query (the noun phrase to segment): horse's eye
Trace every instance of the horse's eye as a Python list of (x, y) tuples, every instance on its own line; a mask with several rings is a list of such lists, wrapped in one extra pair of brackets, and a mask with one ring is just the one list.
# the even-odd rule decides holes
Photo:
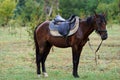
[(102, 20), (101, 19), (101, 23), (106, 24), (106, 21)]

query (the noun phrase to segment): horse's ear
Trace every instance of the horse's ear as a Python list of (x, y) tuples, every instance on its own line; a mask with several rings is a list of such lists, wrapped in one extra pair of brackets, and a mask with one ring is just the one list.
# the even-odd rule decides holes
[(106, 17), (107, 15), (107, 11), (105, 11), (104, 13), (103, 11), (103, 16)]
[(95, 10), (94, 11), (94, 16), (97, 17), (98, 17), (98, 16)]

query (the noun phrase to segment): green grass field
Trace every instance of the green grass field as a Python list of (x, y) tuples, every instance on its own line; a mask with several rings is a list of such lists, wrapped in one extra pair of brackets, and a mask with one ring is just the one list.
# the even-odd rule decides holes
[[(54, 47), (54, 52), (51, 50), (46, 62), (46, 66), (49, 77), (45, 78), (44, 77), (38, 78), (36, 74), (35, 54), (33, 47), (33, 46), (30, 45), (29, 39), (25, 27), (23, 28), (17, 28), (13, 30), (8, 28), (0, 28), (0, 80), (120, 80), (120, 26), (114, 24), (112, 28), (108, 28), (108, 34), (109, 36), (107, 40), (103, 42), (103, 43), (98, 53), (100, 55), (100, 59), (98, 59), (98, 63), (99, 63), (96, 67), (94, 59), (94, 54), (91, 50), (88, 44), (86, 44), (82, 52), (81, 59), (80, 58), (79, 68), (78, 73), (79, 71), (80, 78), (76, 79), (72, 76), (72, 59), (71, 48), (66, 48), (62, 49)], [(96, 33), (92, 33), (94, 34), (91, 34), (90, 39), (92, 45), (94, 49), (96, 49), (100, 42), (100, 38)]]

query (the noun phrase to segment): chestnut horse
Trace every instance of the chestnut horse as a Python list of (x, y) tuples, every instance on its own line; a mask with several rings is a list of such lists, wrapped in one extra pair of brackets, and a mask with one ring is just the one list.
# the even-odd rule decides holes
[(47, 57), (49, 53), (52, 46), (55, 46), (61, 48), (65, 48), (70, 47), (72, 48), (72, 52), (73, 68), (73, 72), (72, 72), (74, 77), (79, 77), (78, 72), (78, 68), (79, 60), (83, 47), (86, 43), (90, 34), (94, 31), (96, 31), (100, 36), (102, 40), (106, 40), (107, 38), (107, 32), (106, 27), (107, 21), (106, 23), (105, 15), (103, 14), (97, 14), (95, 13), (94, 15), (89, 17), (85, 19), (81, 19), (79, 22), (79, 27), (77, 31), (77, 32), (72, 35), (68, 37), (67, 36), (67, 41), (66, 43), (66, 38), (64, 37), (55, 37), (50, 34), (49, 26), (50, 22), (51, 21), (46, 21), (44, 22), (38, 26), (36, 28), (34, 32), (34, 38), (36, 50), (36, 57), (37, 73), (39, 77), (41, 73), (40, 69), (40, 65), (42, 65), (42, 71), (45, 77), (49, 76), (48, 75), (46, 72), (45, 63)]

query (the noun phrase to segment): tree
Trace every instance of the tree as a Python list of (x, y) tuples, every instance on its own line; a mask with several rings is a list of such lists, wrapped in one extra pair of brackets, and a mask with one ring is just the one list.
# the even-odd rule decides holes
[[(55, 16), (56, 16), (56, 11), (55, 13), (56, 9), (55, 5), (58, 0), (46, 0), (42, 1), (44, 0), (39, 0), (39, 2), (38, 2), (35, 0), (36, 1), (30, 0), (28, 1), (30, 2), (26, 2), (25, 5), (24, 11), (25, 15), (30, 17), (30, 20), (28, 25), (30, 26), (28, 29), (29, 36), (30, 35), (32, 35), (35, 28), (36, 26), (47, 19), (49, 20)], [(31, 6), (32, 3), (33, 6)], [(30, 37), (32, 38), (33, 36)]]
[(44, 11), (46, 18), (47, 19), (51, 19), (49, 18), (56, 17), (54, 16), (60, 12), (58, 12), (59, 10), (59, 1), (57, 0), (44, 0)]
[(1, 1), (0, 6), (0, 24), (7, 25), (7, 24), (12, 17), (14, 13), (13, 12), (15, 8), (16, 4), (15, 1), (11, 0), (3, 0), (5, 1)]
[(119, 19), (120, 21), (119, 16), (120, 12), (119, 9), (119, 0), (115, 0), (113, 1), (111, 3), (111, 1), (107, 3), (106, 1), (106, 3), (104, 2), (105, 3), (102, 2), (98, 5), (97, 10), (99, 12), (107, 12), (107, 18), (109, 22), (109, 23), (113, 24), (114, 23), (119, 23)]
[(75, 14), (78, 16), (83, 17), (81, 16), (86, 16), (92, 14), (94, 10), (96, 10), (97, 7), (99, 2), (98, 0), (73, 0), (75, 1), (71, 0), (58, 0), (60, 1), (60, 5), (61, 15), (65, 17), (66, 18), (68, 18), (70, 15)]

